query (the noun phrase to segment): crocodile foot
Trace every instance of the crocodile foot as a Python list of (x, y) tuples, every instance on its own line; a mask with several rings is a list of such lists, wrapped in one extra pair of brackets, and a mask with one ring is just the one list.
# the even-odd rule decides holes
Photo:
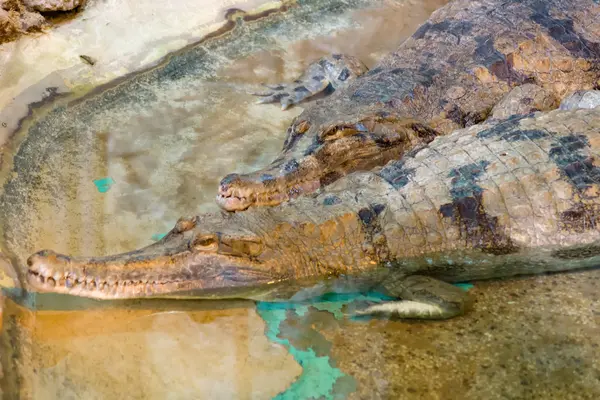
[(451, 284), (427, 276), (413, 275), (402, 279), (392, 280), (384, 284), (384, 292), (391, 296), (400, 298), (402, 300), (380, 303), (369, 306), (365, 309), (355, 312), (355, 316), (381, 316), (406, 319), (430, 319), (435, 320), (451, 318), (463, 314), (468, 304), (469, 297), (465, 291)]
[(320, 93), (324, 94), (328, 94), (355, 78), (365, 73), (368, 69), (361, 61), (354, 57), (345, 55), (333, 54), (322, 58), (316, 62), (310, 64), (301, 77), (288, 84), (263, 85), (270, 90), (264, 92), (251, 94), (262, 97), (258, 100), (258, 103), (269, 103), (280, 102), (282, 110), (285, 110), (291, 106), (299, 103), (308, 98)]

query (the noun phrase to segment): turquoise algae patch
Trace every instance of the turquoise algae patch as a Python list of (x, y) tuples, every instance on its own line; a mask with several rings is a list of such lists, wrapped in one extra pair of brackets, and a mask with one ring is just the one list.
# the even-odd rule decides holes
[[(356, 390), (356, 383), (352, 377), (345, 374), (335, 366), (335, 361), (327, 355), (318, 355), (312, 347), (300, 349), (293, 345), (289, 338), (284, 337), (281, 328), (284, 322), (294, 317), (304, 317), (310, 312), (310, 308), (331, 313), (335, 320), (342, 320), (345, 314), (342, 310), (345, 306), (353, 307), (354, 303), (367, 302), (372, 303), (386, 301), (394, 299), (378, 293), (369, 293), (367, 294), (329, 294), (316, 298), (309, 302), (257, 302), (257, 312), (265, 322), (267, 326), (266, 336), (273, 342), (283, 345), (300, 365), (303, 369), (302, 373), (296, 381), (286, 390), (275, 397), (276, 400), (293, 400), (316, 399), (334, 400), (346, 398), (348, 394)], [(474, 287), (471, 283), (458, 283), (454, 285), (466, 291)], [(307, 332), (314, 329), (313, 327), (305, 326)], [(353, 319), (353, 321), (359, 321), (364, 319)]]
[(152, 235), (151, 238), (154, 241), (159, 241), (164, 238), (167, 234), (165, 233), (157, 233)]
[(456, 286), (464, 290), (465, 291), (467, 291), (473, 288), (474, 286), (473, 284), (465, 282), (461, 283), (459, 283), (453, 284)]
[(101, 193), (106, 193), (115, 183), (115, 181), (110, 177), (105, 177), (107, 178), (103, 178), (95, 180), (93, 182), (97, 188), (97, 190)]
[[(266, 336), (273, 342), (280, 344), (286, 347), (290, 353), (303, 369), (302, 374), (287, 390), (274, 397), (278, 400), (290, 400), (317, 399), (334, 400), (344, 398), (350, 393), (356, 390), (356, 384), (353, 378), (345, 374), (335, 366), (335, 362), (327, 355), (320, 355), (312, 348), (300, 349), (294, 346), (288, 338), (281, 337), (281, 324), (289, 318), (288, 311), (299, 317), (307, 316), (310, 307), (331, 313), (336, 320), (341, 320), (344, 316), (342, 308), (350, 303), (366, 301), (371, 302), (380, 302), (388, 298), (376, 293), (371, 294), (330, 294), (317, 298), (310, 302), (300, 302), (296, 303), (284, 302), (257, 302), (257, 311), (267, 326)], [(311, 326), (306, 326), (306, 330), (313, 330)]]

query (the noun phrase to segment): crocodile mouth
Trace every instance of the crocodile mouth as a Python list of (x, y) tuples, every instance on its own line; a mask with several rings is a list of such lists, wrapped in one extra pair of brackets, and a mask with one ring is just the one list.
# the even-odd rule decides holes
[(280, 190), (279, 188), (261, 188), (264, 190), (258, 190), (250, 188), (227, 187), (221, 185), (215, 200), (219, 206), (228, 211), (242, 211), (247, 209), (252, 206), (274, 206), (297, 197), (302, 194), (314, 192), (321, 186), (319, 180), (307, 180), (291, 184), (287, 184), (287, 189)]

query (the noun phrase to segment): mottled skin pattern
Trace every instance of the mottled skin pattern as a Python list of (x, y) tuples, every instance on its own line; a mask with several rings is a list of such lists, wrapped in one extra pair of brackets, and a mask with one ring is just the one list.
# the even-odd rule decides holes
[(273, 207), (253, 208), (245, 212), (210, 214), (180, 221), (162, 241), (135, 252), (103, 258), (72, 258), (49, 251), (38, 252), (29, 258), (29, 282), (35, 289), (105, 299), (147, 297), (251, 298), (263, 300), (304, 299), (321, 293), (378, 289), (401, 300), (370, 306), (363, 313), (385, 313), (407, 318), (447, 318), (463, 313), (467, 304), (466, 293), (448, 283), (592, 267), (600, 264), (600, 108), (571, 111), (558, 110), (476, 125), (436, 139), (419, 151), (392, 162), (378, 171), (353, 173), (328, 186), (322, 192)]
[[(544, 89), (549, 98), (538, 103), (552, 105), (574, 90), (594, 89), (600, 82), (600, 5), (592, 0), (455, 0), (439, 10), (394, 52), (367, 73), (307, 108), (289, 127), (282, 152), (272, 164), (262, 170), (246, 175), (230, 174), (221, 181), (217, 202), (225, 209), (231, 211), (243, 210), (251, 206), (274, 205), (333, 182), (352, 171), (371, 169), (412, 150), (412, 146), (397, 138), (398, 131), (430, 129), (430, 134), (443, 134), (484, 121), (492, 108), (515, 86), (532, 83)], [(302, 82), (310, 82), (310, 74), (279, 92), (275, 91), (265, 101), (276, 101), (278, 95), (296, 90), (312, 95), (313, 88), (302, 90)], [(318, 73), (317, 81), (325, 88), (324, 73)]]

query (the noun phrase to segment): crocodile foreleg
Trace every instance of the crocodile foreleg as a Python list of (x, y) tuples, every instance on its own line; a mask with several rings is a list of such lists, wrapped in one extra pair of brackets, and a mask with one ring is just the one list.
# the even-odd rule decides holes
[(388, 280), (382, 284), (385, 294), (402, 300), (379, 303), (368, 307), (364, 310), (357, 311), (355, 315), (368, 315), (412, 319), (448, 319), (463, 314), (468, 304), (469, 297), (465, 291), (458, 287), (431, 277), (418, 275), (414, 275), (406, 277), (398, 277), (390, 276)]
[(333, 54), (322, 58), (308, 66), (302, 76), (291, 83), (283, 83), (272, 85), (264, 85), (270, 90), (262, 93), (252, 93), (261, 97), (257, 103), (267, 103), (280, 102), (282, 111), (309, 98), (318, 94), (327, 94), (343, 86), (357, 77), (365, 73), (368, 69), (361, 61), (354, 57), (346, 55), (337, 54)]

